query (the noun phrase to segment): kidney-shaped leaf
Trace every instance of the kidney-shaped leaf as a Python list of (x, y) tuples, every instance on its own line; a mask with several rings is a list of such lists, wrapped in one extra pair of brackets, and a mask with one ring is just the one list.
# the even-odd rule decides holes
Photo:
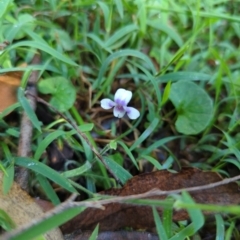
[(178, 132), (185, 134), (197, 134), (205, 129), (209, 123), (212, 117), (213, 111), (213, 103), (211, 99), (204, 89), (203, 89), (196, 84), (192, 82), (188, 81), (178, 81), (180, 82), (173, 83), (171, 89), (169, 98), (172, 102), (176, 109), (178, 114), (177, 120), (175, 124)]
[(59, 76), (60, 77), (53, 77), (40, 81), (38, 85), (38, 88), (41, 93), (48, 94), (52, 94), (52, 99), (51, 97), (50, 104), (52, 105), (60, 111), (63, 112), (69, 109), (74, 104), (76, 97), (76, 91), (72, 83), (63, 77)]

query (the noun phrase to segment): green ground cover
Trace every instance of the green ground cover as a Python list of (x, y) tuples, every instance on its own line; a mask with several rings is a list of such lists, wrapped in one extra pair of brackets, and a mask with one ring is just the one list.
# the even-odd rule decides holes
[[(195, 167), (220, 173), (224, 177), (231, 177), (239, 174), (240, 163), (239, 138), (240, 61), (239, 46), (240, 32), (239, 1), (217, 0), (136, 0), (82, 1), (78, 0), (60, 1), (53, 0), (43, 1), (18, 1), (2, 0), (0, 6), (0, 73), (4, 74), (15, 71), (24, 71), (18, 94), (18, 103), (3, 111), (0, 116), (1, 168), (7, 177), (3, 187), (7, 192), (12, 184), (15, 164), (32, 170), (32, 184), (36, 192), (41, 191), (43, 196), (58, 205), (63, 199), (55, 191), (49, 181), (57, 183), (68, 193), (78, 189), (91, 199), (97, 191), (122, 185), (135, 174), (165, 169), (179, 171), (184, 167)], [(201, 212), (201, 205), (191, 208), (193, 200), (184, 192), (174, 204), (183, 204), (190, 212), (191, 222), (173, 223), (171, 217), (161, 219), (153, 207), (153, 212), (158, 233), (161, 239), (188, 239), (193, 236), (197, 239), (204, 239), (204, 232), (199, 229), (208, 224)], [(34, 126), (34, 131), (31, 148), (34, 154), (30, 159), (16, 157), (20, 127), (19, 122), (8, 121), (9, 116), (5, 117), (10, 108), (17, 114), (26, 111)], [(100, 102), (103, 98), (113, 99), (118, 88), (128, 89), (133, 95), (129, 105), (139, 110), (140, 116), (135, 120), (114, 118), (112, 110), (101, 109)], [(32, 70), (39, 70), (38, 90), (41, 97), (55, 108), (44, 105), (41, 107), (51, 116), (46, 123), (30, 109), (24, 93), (27, 79)], [(238, 221), (237, 215), (227, 215), (234, 211), (230, 209), (225, 218), (219, 214), (214, 218), (213, 236), (222, 239), (239, 238)], [(45, 151), (54, 140), (59, 149), (67, 144), (73, 154), (58, 168), (51, 169)], [(31, 61), (36, 52), (41, 53), (41, 64), (31, 66)], [(100, 161), (96, 152), (105, 159), (105, 167)], [(115, 175), (116, 179), (106, 171), (106, 167)], [(80, 126), (80, 134), (72, 122)], [(27, 63), (28, 67), (21, 67), (21, 63)], [(55, 226), (61, 224), (52, 218), (52, 222), (56, 222)], [(56, 110), (64, 114), (65, 118), (59, 115)], [(239, 207), (235, 206), (235, 211), (239, 213)], [(43, 232), (47, 226), (42, 226)], [(82, 131), (86, 137), (81, 136)]]

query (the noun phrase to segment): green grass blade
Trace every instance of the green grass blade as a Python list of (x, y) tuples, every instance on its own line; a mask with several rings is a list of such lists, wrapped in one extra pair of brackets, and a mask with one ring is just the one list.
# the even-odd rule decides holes
[(8, 162), (8, 164), (6, 168), (4, 168), (3, 182), (2, 189), (4, 194), (7, 194), (11, 187), (13, 183), (14, 179), (14, 163), (12, 155), (8, 146), (5, 142), (1, 142), (0, 145), (2, 148), (4, 155)]
[(13, 0), (4, 0), (0, 1), (0, 19), (1, 19), (7, 10), (8, 7), (12, 1)]
[(3, 187), (3, 193), (6, 194), (8, 193), (11, 188), (12, 185), (14, 181), (14, 164), (11, 164), (10, 166), (5, 169), (6, 170), (6, 174), (4, 174), (3, 179), (3, 184), (2, 189)]
[(170, 38), (174, 40), (176, 44), (180, 47), (183, 45), (183, 41), (180, 35), (176, 32), (174, 28), (170, 27), (169, 26), (169, 25), (162, 22), (159, 22), (158, 18), (157, 20), (148, 20), (147, 23), (148, 26), (166, 33)]
[(180, 72), (168, 73), (158, 77), (156, 77), (156, 80), (157, 82), (166, 83), (170, 81), (172, 82), (184, 80), (191, 81), (210, 81), (210, 80), (212, 76), (208, 74), (199, 72), (195, 72), (179, 71)]
[(158, 126), (159, 120), (158, 118), (154, 118), (150, 125), (148, 127), (139, 137), (130, 148), (129, 150), (131, 151), (135, 149), (137, 147), (145, 140), (149, 137), (149, 135), (153, 133), (156, 127)]
[(18, 90), (18, 99), (21, 105), (26, 113), (28, 117), (31, 121), (33, 125), (36, 129), (38, 129), (39, 132), (41, 132), (41, 124), (38, 119), (35, 113), (29, 103), (27, 99), (24, 95), (24, 89), (20, 87)]
[(75, 177), (80, 176), (91, 169), (92, 166), (89, 161), (85, 161), (87, 162), (80, 167), (61, 173), (61, 175), (67, 178)]
[(122, 28), (118, 30), (106, 41), (104, 45), (105, 45), (105, 48), (111, 48), (112, 45), (116, 44), (117, 40), (118, 41), (125, 36), (139, 29), (138, 28), (136, 25), (132, 24), (132, 25), (125, 26)]
[(224, 240), (225, 238), (224, 239), (225, 234), (225, 230), (224, 221), (221, 215), (220, 214), (216, 214), (215, 216), (216, 222), (217, 231), (216, 232), (216, 240)]
[(21, 41), (14, 44), (13, 44), (7, 48), (6, 48), (5, 52), (8, 52), (14, 49), (21, 47), (33, 48), (41, 50), (49, 54), (53, 57), (61, 61), (73, 66), (79, 66), (76, 63), (66, 56), (57, 51), (48, 45), (43, 43), (42, 41), (37, 42), (35, 41)]
[(67, 179), (57, 172), (46, 165), (42, 163), (29, 158), (20, 157), (16, 157), (18, 158), (15, 158), (15, 163), (20, 166), (30, 169), (35, 172), (40, 174), (46, 177), (54, 182), (64, 188), (70, 192), (76, 192), (76, 191), (73, 187), (68, 181)]
[(59, 137), (62, 136), (64, 136), (66, 133), (64, 131), (60, 130), (57, 130), (47, 135), (40, 143), (35, 152), (34, 157), (35, 160), (39, 160), (42, 154), (45, 150), (49, 144)]
[(120, 16), (121, 19), (123, 19), (124, 15), (124, 11), (123, 4), (122, 0), (114, 0), (114, 2), (116, 5), (116, 7)]
[(141, 155), (141, 157), (137, 160), (145, 159), (149, 162), (152, 163), (157, 170), (161, 170), (164, 168), (162, 166), (157, 160), (150, 156), (146, 155)]
[(42, 175), (38, 174), (36, 174), (36, 177), (39, 182), (45, 193), (48, 198), (55, 206), (61, 203), (60, 198), (59, 200), (58, 196), (51, 185), (47, 179), (47, 178)]
[(15, 228), (16, 228), (16, 224), (15, 223), (11, 218), (4, 210), (0, 209), (0, 227), (4, 229), (5, 231), (9, 231)]
[[(169, 240), (181, 240), (193, 235), (194, 234), (203, 226), (204, 222), (204, 217), (200, 209), (199, 209), (196, 204), (194, 208), (187, 208), (188, 213), (192, 221), (193, 222), (179, 232), (174, 236)], [(190, 205), (195, 204), (191, 197), (187, 192), (183, 192), (182, 195), (182, 200), (186, 205), (186, 206)]]
[(147, 155), (153, 151), (153, 150), (158, 148), (164, 145), (169, 142), (182, 137), (183, 136), (169, 136), (171, 137), (167, 137), (163, 139), (161, 139), (157, 141), (151, 145), (146, 149), (141, 152), (142, 155)]
[(157, 231), (159, 238), (159, 239), (164, 240), (168, 240), (168, 238), (164, 228), (162, 222), (156, 209), (156, 207), (152, 207), (154, 219)]
[(121, 145), (125, 151), (126, 153), (129, 157), (137, 169), (138, 169), (138, 165), (135, 158), (128, 147), (127, 146), (123, 141), (117, 141), (117, 143)]
[(102, 80), (105, 73), (110, 63), (114, 60), (118, 58), (125, 57), (135, 57), (140, 59), (144, 61), (151, 70), (154, 75), (155, 71), (155, 68), (152, 62), (148, 56), (139, 51), (135, 50), (127, 49), (123, 49), (125, 50), (120, 50), (111, 54), (102, 64), (101, 68), (100, 68), (97, 80), (94, 83), (92, 87), (94, 91), (97, 87), (98, 89), (102, 83)]
[(128, 180), (133, 177), (132, 176), (127, 170), (126, 170), (113, 160), (109, 157), (104, 157), (105, 162), (111, 170), (122, 183), (125, 184), (127, 180)]
[(90, 237), (89, 240), (97, 240), (98, 236), (99, 227), (99, 223), (95, 228)]
[(10, 113), (13, 112), (13, 111), (21, 106), (20, 103), (16, 103), (12, 105), (5, 109), (1, 112), (0, 113), (0, 120), (6, 116)]
[(172, 235), (172, 223), (173, 209), (171, 208), (164, 208), (163, 211), (163, 217), (162, 215), (163, 222), (163, 226), (167, 236), (169, 239)]
[[(21, 240), (32, 239), (39, 236), (40, 235), (45, 233), (50, 230), (59, 226), (76, 216), (85, 209), (82, 207), (73, 207), (57, 214), (56, 214), (49, 218), (44, 220), (38, 224), (33, 225), (29, 228), (18, 234), (14, 234), (14, 232), (13, 231), (13, 235), (11, 238), (11, 240)], [(8, 233), (11, 234), (11, 232)]]

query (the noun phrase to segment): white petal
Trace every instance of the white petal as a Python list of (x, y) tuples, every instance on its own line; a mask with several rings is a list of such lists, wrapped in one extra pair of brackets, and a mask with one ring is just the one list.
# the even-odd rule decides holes
[(127, 105), (131, 99), (132, 97), (132, 92), (121, 88), (117, 90), (115, 94), (114, 99), (115, 103), (117, 103), (119, 105), (123, 106), (127, 106)]
[(115, 117), (121, 118), (125, 115), (126, 111), (124, 109), (120, 110), (118, 107), (114, 107), (113, 112)]
[(101, 102), (101, 107), (104, 109), (110, 109), (116, 105), (115, 102), (114, 102), (110, 99), (104, 98), (106, 99), (102, 99)]
[(125, 109), (127, 114), (130, 119), (135, 119), (139, 117), (140, 116), (140, 112), (136, 109), (132, 107), (126, 107)]

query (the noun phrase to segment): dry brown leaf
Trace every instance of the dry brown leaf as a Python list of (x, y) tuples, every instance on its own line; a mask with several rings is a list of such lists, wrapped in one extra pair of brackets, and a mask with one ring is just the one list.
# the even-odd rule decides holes
[(22, 75), (22, 73), (20, 72), (12, 72), (14, 73), (9, 73), (1, 75), (0, 76), (0, 112), (1, 112), (8, 107), (16, 102), (17, 102), (16, 91), (17, 91), (17, 87), (19, 87)]
[[(126, 227), (130, 227), (134, 229), (152, 229), (155, 225), (151, 207), (143, 206), (135, 206), (127, 204), (115, 203), (105, 204), (105, 210), (95, 209), (89, 208), (66, 224), (62, 226), (63, 233), (70, 233), (79, 229), (82, 230), (91, 230), (95, 228), (98, 223), (101, 230), (112, 231)], [(112, 189), (105, 191), (99, 193), (101, 194), (108, 195), (125, 196), (139, 194), (147, 192), (153, 189), (157, 188), (163, 191), (167, 191), (204, 185), (220, 181), (223, 179), (216, 173), (212, 172), (204, 172), (197, 169), (187, 168), (178, 173), (171, 173), (166, 170), (143, 174), (134, 177), (125, 184), (122, 189)], [(236, 183), (228, 183), (230, 184), (190, 193), (196, 202), (200, 203), (225, 205), (236, 204), (240, 203), (240, 192)], [(173, 219), (177, 221), (188, 219), (188, 215), (186, 211), (174, 211)], [(167, 196), (155, 196), (150, 199), (163, 199)], [(159, 215), (162, 213), (162, 209), (158, 208)]]
[[(11, 189), (7, 195), (3, 195), (2, 191), (0, 191), (0, 209), (2, 209), (10, 216), (17, 226), (21, 226), (33, 221), (34, 219), (39, 218), (42, 214), (43, 216), (43, 212), (39, 205), (24, 191), (17, 185), (19, 184), (14, 183)], [(59, 229), (55, 229), (45, 234), (45, 238), (48, 240), (63, 240), (63, 237)], [(3, 180), (3, 175), (1, 171), (0, 172), (0, 186), (2, 186)]]

